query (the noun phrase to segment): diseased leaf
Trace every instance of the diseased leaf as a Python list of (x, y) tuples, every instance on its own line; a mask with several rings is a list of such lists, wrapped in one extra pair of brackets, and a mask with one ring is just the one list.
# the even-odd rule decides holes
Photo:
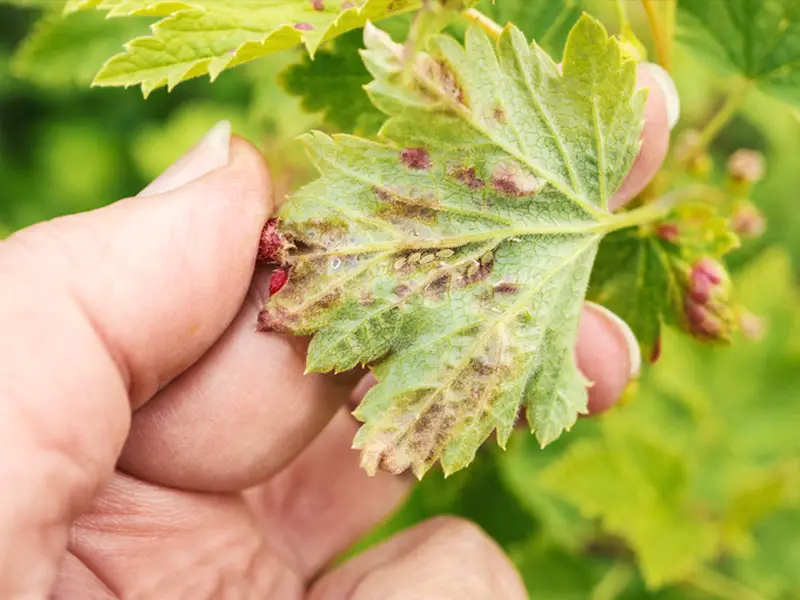
[(631, 214), (611, 215), (606, 206), (628, 171), (638, 151), (646, 92), (635, 90), (636, 69), (598, 22), (586, 15), (572, 32), (561, 74), (553, 60), (510, 25), (495, 46), (480, 29), (469, 29), (465, 50), (449, 37), (434, 38), (430, 54), (419, 54), (410, 80), (404, 76), (403, 49), (373, 27), (367, 27), (365, 61), (376, 80), (367, 87), (376, 105), (392, 116), (381, 131), (390, 143), (380, 144), (346, 136), (308, 135), (304, 141), (323, 177), (298, 192), (279, 212), (284, 235), (281, 257), (291, 272), (288, 284), (266, 304), (260, 320), (263, 328), (315, 335), (307, 354), (309, 371), (342, 371), (370, 363), (380, 383), (370, 391), (356, 414), (365, 423), (356, 439), (364, 467), (373, 474), (379, 466), (397, 473), (410, 468), (420, 477), (439, 459), (447, 475), (469, 464), (481, 443), (495, 430), (503, 447), (523, 406), (540, 443), (545, 446), (571, 427), (587, 405), (585, 381), (576, 368), (573, 352), (580, 310), (597, 246), (604, 233), (629, 223)]
[(286, 91), (302, 98), (303, 109), (309, 112), (324, 112), (325, 123), (340, 131), (368, 135), (375, 135), (387, 116), (375, 108), (363, 87), (372, 79), (358, 53), (362, 45), (363, 35), (358, 31), (352, 31), (337, 38), (330, 49), (321, 49), (313, 60), (307, 56), (281, 73), (280, 82)]
[(207, 74), (214, 80), (223, 70), (302, 43), (313, 57), (320, 44), (373, 21), (418, 8), (420, 0), (228, 0), (80, 0), (67, 5), (67, 11), (95, 8), (109, 11), (109, 16), (149, 15), (166, 17), (153, 25), (153, 35), (135, 39), (128, 44), (125, 52), (112, 57), (97, 76), (95, 86), (128, 86), (140, 84), (145, 95), (162, 86), (173, 88), (184, 80)]
[(687, 295), (691, 286), (691, 266), (704, 257), (720, 258), (738, 246), (738, 240), (726, 220), (718, 215), (714, 206), (699, 204), (686, 204), (677, 208), (662, 222), (646, 228), (625, 230), (613, 233), (603, 240), (591, 278), (588, 298), (607, 307), (629, 324), (641, 345), (645, 356), (658, 357), (662, 325), (688, 325), (685, 313)]
[(679, 37), (690, 50), (699, 54), (716, 66), (742, 75), (756, 82), (765, 91), (788, 102), (800, 105), (800, 4), (795, 0), (727, 0), (723, 1), (695, 0), (679, 0), (680, 27)]

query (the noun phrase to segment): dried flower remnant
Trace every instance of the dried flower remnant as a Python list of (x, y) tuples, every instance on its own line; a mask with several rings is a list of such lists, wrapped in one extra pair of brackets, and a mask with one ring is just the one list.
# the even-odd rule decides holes
[(737, 206), (732, 213), (730, 221), (731, 227), (736, 234), (746, 239), (754, 239), (760, 237), (765, 232), (767, 225), (766, 219), (763, 214), (756, 206), (749, 202), (745, 202)]
[(765, 172), (765, 156), (758, 151), (743, 149), (734, 153), (730, 158), (727, 166), (729, 175), (736, 181), (740, 182), (753, 184), (757, 183), (763, 179)]
[(671, 223), (664, 223), (657, 226), (656, 231), (657, 236), (664, 241), (674, 243), (678, 240), (680, 234), (680, 230), (677, 224)]

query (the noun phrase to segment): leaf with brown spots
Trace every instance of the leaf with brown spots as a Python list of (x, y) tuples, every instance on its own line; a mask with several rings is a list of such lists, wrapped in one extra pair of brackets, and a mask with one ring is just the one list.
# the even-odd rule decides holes
[(562, 74), (552, 59), (509, 26), (495, 46), (481, 30), (469, 30), (465, 48), (447, 36), (433, 38), (429, 54), (418, 53), (409, 70), (402, 47), (376, 28), (367, 26), (363, 57), (375, 80), (367, 88), (374, 103), (390, 117), (381, 132), (385, 142), (312, 133), (303, 140), (322, 177), (299, 191), (280, 211), (280, 231), (293, 246), (282, 266), (289, 269), (289, 282), (264, 306), (262, 325), (313, 337), (308, 354), (308, 371), (345, 371), (360, 365), (371, 365), (379, 384), (370, 391), (355, 415), (365, 423), (354, 441), (370, 474), (381, 468), (398, 473), (410, 468), (419, 478), (438, 460), (448, 474), (469, 464), (481, 444), (494, 432), (504, 447), (522, 406), (542, 446), (570, 428), (587, 406), (586, 383), (574, 364), (573, 351), (581, 306), (600, 239), (608, 232), (636, 223), (637, 212), (612, 216), (606, 206), (631, 166), (639, 148), (645, 93), (635, 91), (635, 67), (597, 21), (585, 16), (571, 33)]

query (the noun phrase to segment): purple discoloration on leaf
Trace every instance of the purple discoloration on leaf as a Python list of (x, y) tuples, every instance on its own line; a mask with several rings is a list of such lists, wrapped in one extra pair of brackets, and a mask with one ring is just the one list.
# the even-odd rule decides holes
[(401, 151), (401, 160), (406, 167), (413, 170), (428, 170), (432, 165), (432, 161), (430, 155), (426, 149), (422, 148), (406, 148)]

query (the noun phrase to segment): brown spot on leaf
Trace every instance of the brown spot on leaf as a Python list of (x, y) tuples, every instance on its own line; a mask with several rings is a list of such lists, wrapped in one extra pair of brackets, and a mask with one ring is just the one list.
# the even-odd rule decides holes
[(375, 297), (373, 293), (368, 291), (366, 291), (361, 294), (360, 301), (360, 305), (365, 307), (370, 306), (375, 303)]
[(510, 282), (500, 282), (494, 286), (494, 291), (499, 294), (507, 295), (511, 295), (515, 294), (519, 291), (520, 285)]
[(496, 167), (493, 172), (491, 181), (493, 188), (505, 195), (517, 198), (536, 195), (542, 189), (542, 184), (538, 178), (527, 172), (517, 165), (513, 163), (505, 163)]
[(411, 287), (407, 284), (400, 284), (395, 287), (394, 292), (398, 297), (402, 298), (408, 295), (411, 291)]
[(480, 261), (475, 261), (468, 266), (465, 272), (463, 280), (464, 285), (470, 285), (484, 280), (488, 278), (492, 271), (494, 266), (494, 258), (488, 258)]
[(432, 165), (432, 161), (429, 152), (424, 148), (406, 148), (401, 151), (401, 160), (406, 167), (413, 170), (428, 170)]
[(291, 318), (281, 310), (273, 307), (267, 307), (259, 313), (257, 327), (258, 331), (264, 332), (293, 333), (294, 329), (293, 325), (297, 319)]
[(504, 108), (500, 106), (496, 106), (493, 110), (492, 115), (494, 120), (499, 124), (505, 124), (507, 121), (507, 116)]
[(442, 296), (448, 289), (450, 285), (451, 277), (449, 273), (445, 273), (433, 279), (425, 288), (426, 295), (435, 299), (440, 299)]
[(485, 182), (478, 176), (475, 167), (470, 167), (459, 169), (453, 172), (453, 176), (459, 181), (472, 189), (481, 189), (485, 186)]
[(373, 191), (383, 204), (379, 206), (377, 211), (378, 215), (385, 219), (390, 221), (394, 218), (402, 218), (429, 223), (435, 221), (436, 217), (436, 211), (430, 206), (431, 202), (421, 199), (417, 201), (413, 199), (407, 198), (388, 189), (377, 186), (373, 186)]

